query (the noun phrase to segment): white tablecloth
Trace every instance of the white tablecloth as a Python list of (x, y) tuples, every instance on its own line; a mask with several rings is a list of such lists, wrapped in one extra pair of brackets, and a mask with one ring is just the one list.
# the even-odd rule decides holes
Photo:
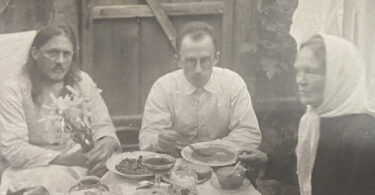
[[(107, 173), (107, 174), (103, 176), (102, 181), (102, 183), (107, 185), (112, 189), (115, 191), (120, 191), (121, 194), (132, 195), (136, 195), (137, 192), (135, 188), (137, 183), (141, 180), (131, 180), (117, 175), (110, 172)], [(230, 194), (237, 195), (261, 195), (252, 185), (247, 189), (239, 192), (231, 191), (222, 191), (215, 188), (211, 185), (211, 181), (209, 180), (202, 184), (198, 184), (197, 188), (199, 195), (232, 195)]]

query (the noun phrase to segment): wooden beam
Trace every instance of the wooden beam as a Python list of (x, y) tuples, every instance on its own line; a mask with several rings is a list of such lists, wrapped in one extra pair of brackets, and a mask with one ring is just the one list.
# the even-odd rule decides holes
[(81, 59), (82, 69), (86, 72), (92, 75), (93, 71), (92, 72), (93, 64), (93, 29), (92, 20), (90, 14), (91, 5), (89, 0), (82, 0), (81, 3), (81, 18), (82, 18), (80, 26), (81, 31), (82, 35), (81, 38), (81, 42), (82, 42), (80, 50), (81, 50)]
[(224, 67), (231, 68), (232, 66), (232, 62), (233, 48), (232, 46), (233, 26), (234, 10), (235, 0), (224, 0), (224, 11), (223, 15), (222, 32), (223, 32), (222, 37), (223, 35), (222, 42), (222, 58), (221, 65)]
[(162, 29), (166, 35), (169, 41), (173, 47), (176, 52), (177, 52), (176, 41), (176, 30), (173, 24), (170, 20), (158, 1), (156, 0), (146, 0), (148, 4), (155, 16)]
[[(91, 15), (92, 19), (102, 19), (123, 18), (146, 17), (153, 17), (154, 15), (152, 11), (148, 5), (118, 5), (114, 6), (94, 6), (91, 10)], [(185, 3), (161, 3), (161, 6), (167, 15), (173, 16), (192, 15), (217, 14), (224, 14), (224, 6), (223, 2), (187, 2)]]

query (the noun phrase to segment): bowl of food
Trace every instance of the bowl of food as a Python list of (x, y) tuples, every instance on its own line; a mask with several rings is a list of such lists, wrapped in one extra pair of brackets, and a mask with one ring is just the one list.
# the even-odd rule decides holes
[(152, 154), (144, 155), (141, 162), (143, 166), (147, 167), (148, 169), (154, 173), (163, 173), (167, 172), (172, 168), (174, 167), (176, 159), (173, 156), (165, 154), (154, 153)]
[(226, 189), (230, 190), (237, 189), (243, 184), (245, 177), (245, 172), (243, 169), (239, 168), (238, 167), (235, 171), (233, 166), (227, 166), (229, 167), (224, 167), (218, 168), (215, 172), (217, 178), (222, 189)]
[(126, 177), (132, 179), (145, 179), (149, 178), (153, 176), (153, 173), (141, 163), (143, 156), (150, 154), (152, 154), (152, 152), (142, 151), (137, 151), (135, 152), (127, 152), (119, 154), (116, 154), (111, 157), (107, 160), (106, 165), (109, 171), (121, 176)]
[(176, 160), (173, 156), (166, 154), (155, 153), (144, 156), (141, 162), (144, 166), (148, 168), (155, 176), (155, 181), (156, 187), (160, 187), (160, 185), (161, 175), (167, 173), (174, 167)]
[(212, 167), (218, 167), (231, 165), (236, 163), (238, 151), (232, 147), (228, 145), (223, 143), (204, 142), (197, 143), (191, 144), (183, 148), (181, 152), (181, 156), (186, 160), (194, 164), (202, 165)]

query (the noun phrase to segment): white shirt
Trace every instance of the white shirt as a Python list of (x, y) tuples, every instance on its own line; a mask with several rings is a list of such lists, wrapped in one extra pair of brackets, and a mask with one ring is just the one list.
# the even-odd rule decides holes
[(239, 147), (246, 148), (255, 148), (261, 143), (261, 134), (259, 128), (257, 119), (253, 109), (251, 99), (245, 83), (241, 77), (236, 73), (230, 70), (218, 67), (214, 67), (211, 78), (207, 84), (202, 88), (196, 88), (187, 81), (182, 70), (178, 70), (167, 74), (157, 80), (152, 87), (145, 105), (143, 120), (139, 138), (141, 150), (160, 151), (158, 136), (163, 130), (172, 130), (176, 131), (180, 138), (176, 141), (179, 149), (190, 143), (209, 141), (224, 141)]

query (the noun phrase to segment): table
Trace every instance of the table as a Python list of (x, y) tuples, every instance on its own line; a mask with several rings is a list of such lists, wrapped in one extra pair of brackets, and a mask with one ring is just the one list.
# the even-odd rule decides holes
[[(107, 172), (102, 178), (102, 183), (107, 185), (112, 189), (121, 193), (121, 194), (132, 195), (136, 195), (136, 190), (135, 188), (136, 184), (141, 180), (132, 180), (115, 174), (110, 172)], [(261, 195), (252, 185), (246, 190), (239, 192), (235, 192), (221, 191), (217, 189), (212, 186), (210, 180), (209, 180), (201, 184), (200, 183), (197, 187), (198, 193), (201, 195), (232, 195), (230, 194), (237, 195)]]

